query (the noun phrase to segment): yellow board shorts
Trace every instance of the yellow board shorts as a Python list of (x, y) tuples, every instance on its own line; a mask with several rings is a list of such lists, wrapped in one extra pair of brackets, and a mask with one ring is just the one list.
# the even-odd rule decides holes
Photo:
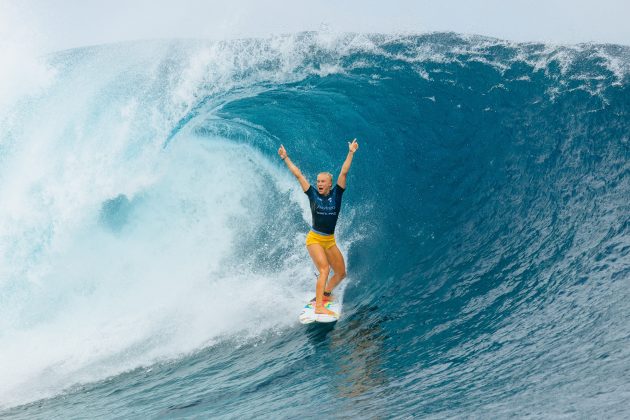
[(330, 235), (323, 235), (316, 233), (310, 230), (306, 237), (306, 247), (313, 244), (317, 244), (321, 245), (324, 249), (328, 249), (336, 245), (334, 234)]

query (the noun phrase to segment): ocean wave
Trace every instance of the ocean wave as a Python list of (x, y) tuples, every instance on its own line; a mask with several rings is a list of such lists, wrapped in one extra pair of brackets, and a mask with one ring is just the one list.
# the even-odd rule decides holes
[[(0, 325), (0, 406), (7, 408), (50, 397), (41, 406), (27, 405), (23, 413), (73, 414), (57, 406), (56, 397), (65, 390), (64, 401), (81, 398), (83, 386), (92, 387), (94, 412), (107, 416), (107, 404), (123, 404), (108, 387), (134, 380), (151, 385), (170, 377), (175, 383), (149, 395), (153, 401), (182, 390), (175, 377), (200, 379), (184, 392), (196, 403), (171, 405), (190, 413), (254, 416), (260, 406), (233, 404), (256, 390), (280, 417), (295, 415), (296, 394), (321, 394), (329, 409), (307, 401), (302, 408), (351, 416), (369, 413), (436, 416), (533, 416), (608, 413), (615, 416), (627, 410), (613, 402), (629, 391), (623, 373), (630, 334), (622, 315), (627, 312), (629, 181), (628, 48), (623, 46), (522, 44), (450, 33), (412, 35), (308, 33), (228, 42), (164, 41), (100, 46), (60, 52), (43, 58), (49, 72), (41, 89), (21, 91), (4, 109), (0, 137)], [(296, 323), (301, 302), (313, 292), (313, 269), (302, 241), (310, 218), (306, 199), (275, 153), (281, 142), (309, 180), (322, 170), (338, 173), (349, 140), (356, 136), (361, 144), (350, 175), (337, 237), (348, 264), (343, 318), (328, 336), (304, 332)], [(338, 388), (304, 387), (305, 377), (342, 372)], [(142, 406), (145, 415), (165, 414), (156, 401)], [(2, 414), (21, 416), (20, 408)]]

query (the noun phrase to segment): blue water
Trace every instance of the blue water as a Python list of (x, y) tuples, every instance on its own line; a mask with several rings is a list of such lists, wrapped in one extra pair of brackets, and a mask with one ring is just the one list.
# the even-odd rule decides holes
[[(628, 417), (630, 409), (630, 49), (624, 46), (519, 44), (447, 33), (412, 36), (305, 33), (268, 39), (223, 42), (167, 41), (110, 45), (59, 52), (42, 59), (53, 76), (39, 90), (15, 98), (0, 118), (0, 413), (3, 418), (285, 418), (326, 416), (356, 418)], [(303, 243), (310, 219), (307, 199), (276, 153), (280, 143), (311, 181), (319, 171), (338, 172), (352, 137), (361, 143), (350, 172), (337, 235), (349, 269), (343, 290), (344, 316), (332, 327), (304, 327), (296, 321), (301, 305), (314, 291), (313, 268)]]

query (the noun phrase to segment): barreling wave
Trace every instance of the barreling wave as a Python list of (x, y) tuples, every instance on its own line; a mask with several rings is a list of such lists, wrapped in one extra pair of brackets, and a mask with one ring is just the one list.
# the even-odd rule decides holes
[[(622, 416), (627, 410), (630, 329), (626, 320), (629, 293), (630, 48), (613, 45), (558, 46), (510, 43), (494, 39), (443, 33), (406, 36), (305, 33), (262, 40), (142, 42), (63, 51), (44, 58), (46, 81), (38, 91), (13, 98), (0, 117), (0, 375), (0, 404), (6, 416), (80, 415), (87, 404), (95, 415), (217, 415), (254, 417), (271, 412), (286, 418), (315, 410), (332, 415), (506, 416), (593, 415)], [(350, 138), (361, 142), (348, 181), (338, 234), (350, 273), (343, 292), (345, 315), (332, 332), (304, 330), (296, 322), (301, 302), (312, 293), (314, 273), (302, 240), (310, 219), (305, 197), (275, 154), (280, 142), (311, 180), (320, 170), (338, 172)], [(318, 377), (336, 378), (332, 386)]]

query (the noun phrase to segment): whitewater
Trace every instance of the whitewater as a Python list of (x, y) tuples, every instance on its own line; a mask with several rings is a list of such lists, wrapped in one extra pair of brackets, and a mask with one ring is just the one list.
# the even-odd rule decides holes
[[(508, 42), (492, 38), (445, 33), (416, 35), (332, 34), (325, 31), (230, 41), (174, 40), (131, 42), (53, 52), (28, 63), (25, 89), (12, 89), (17, 72), (1, 73), (0, 140), (0, 416), (4, 418), (234, 418), (328, 416), (348, 418), (628, 417), (630, 385), (630, 47), (606, 44), (558, 45)], [(338, 174), (351, 138), (361, 142), (350, 173), (336, 236), (349, 268), (343, 289), (344, 317), (331, 328), (306, 328), (297, 322), (301, 306), (314, 293), (315, 272), (303, 242), (311, 220), (307, 199), (276, 153), (281, 143), (312, 183), (321, 170)]]

